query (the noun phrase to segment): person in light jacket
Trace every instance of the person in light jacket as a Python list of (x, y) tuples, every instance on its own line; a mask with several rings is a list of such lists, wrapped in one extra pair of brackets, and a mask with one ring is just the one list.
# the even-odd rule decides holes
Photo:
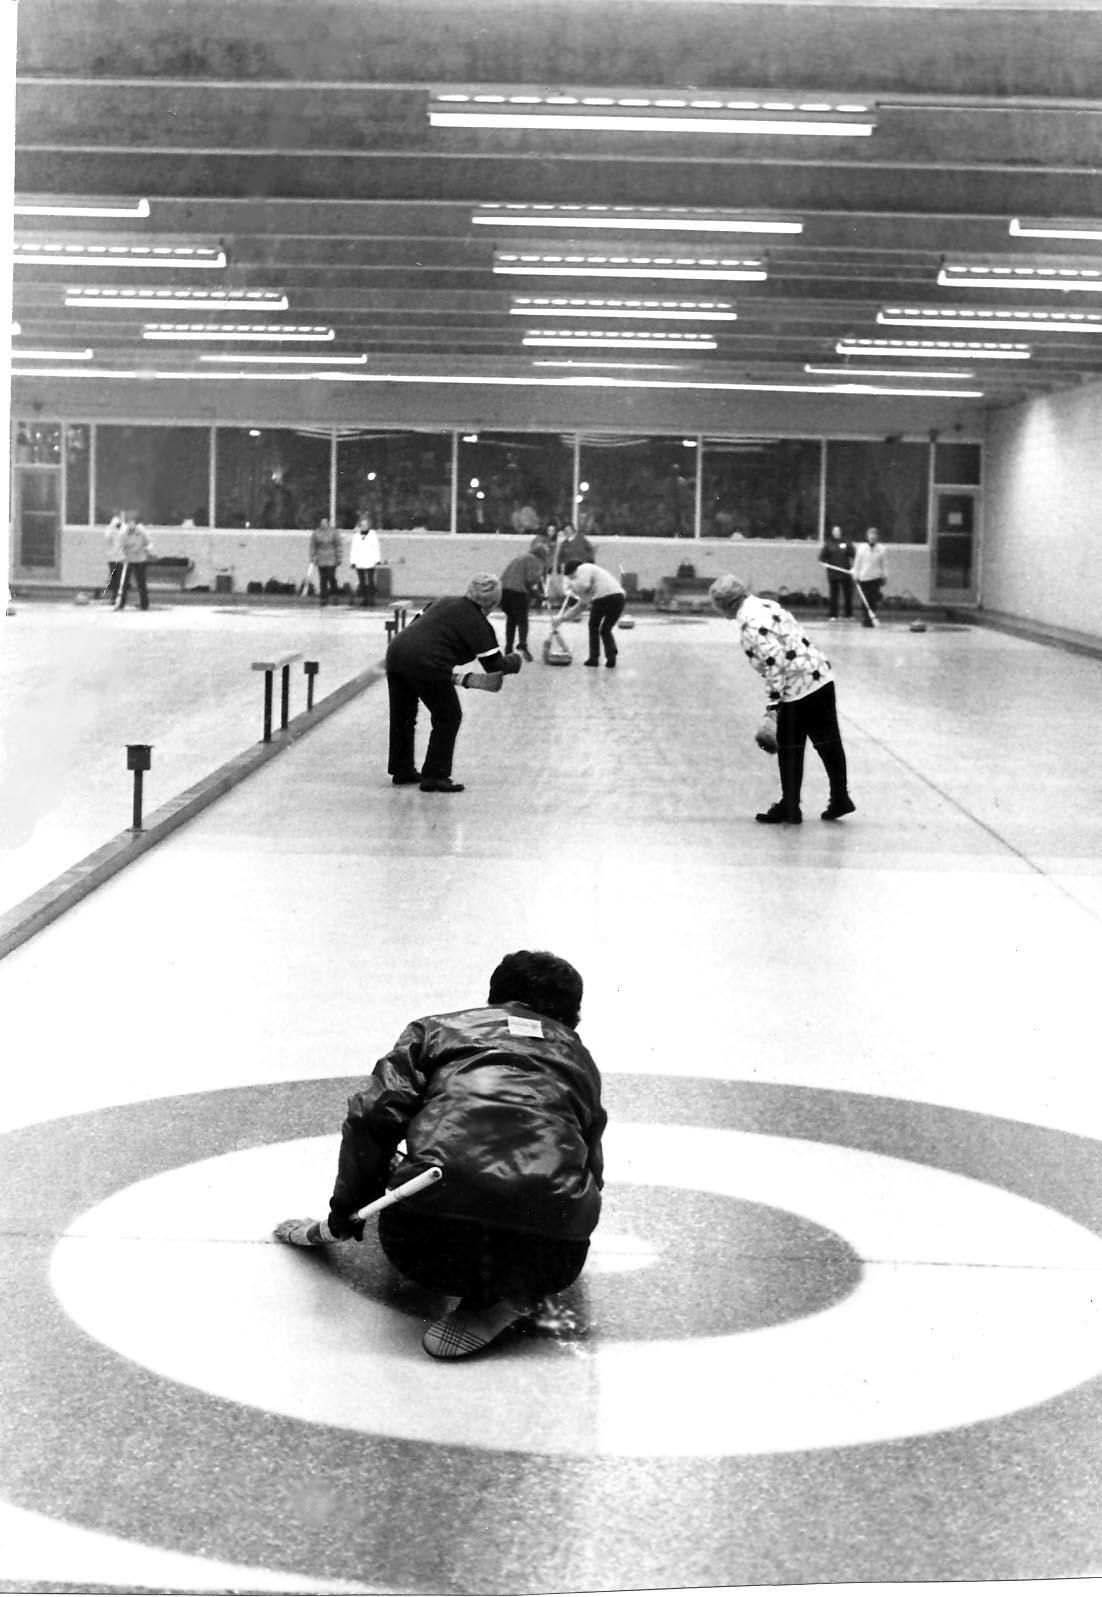
[(310, 561), (317, 567), (320, 605), (326, 607), (331, 594), (336, 600), (338, 593), (336, 573), (342, 558), (342, 542), (339, 530), (331, 526), (329, 518), (323, 517), (318, 526), (311, 534), (309, 550)]
[(104, 601), (113, 603), (117, 599), (123, 564), (121, 550), (122, 540), (125, 527), (124, 517), (120, 512), (111, 518), (105, 531), (105, 544), (108, 566), (108, 581), (102, 596)]
[(522, 950), (505, 956), (493, 972), (485, 1005), (412, 1020), (348, 1104), (328, 1218), (284, 1220), (274, 1231), (279, 1240), (310, 1249), (353, 1238), (362, 1242), (365, 1222), (355, 1218), (360, 1208), (435, 1166), (443, 1175), (435, 1184), (380, 1212), (377, 1224), (381, 1248), (398, 1272), (460, 1301), (428, 1326), (422, 1345), (432, 1357), (451, 1360), (479, 1352), (520, 1321), (538, 1315), (545, 1299), (578, 1279), (600, 1216), (604, 1166), (602, 1140), (607, 1121), (598, 1068), (577, 1034), (584, 982), (572, 965), (549, 952)]
[(869, 611), (875, 613), (878, 609), (887, 578), (886, 553), (879, 541), (878, 529), (870, 527), (866, 534), (866, 542), (856, 546), (852, 570), (854, 579), (869, 608), (862, 607), (862, 625), (872, 628), (873, 624)]
[(136, 512), (131, 511), (126, 513), (119, 547), (122, 569), (115, 609), (122, 610), (125, 605), (132, 576), (139, 596), (140, 609), (146, 611), (149, 607), (147, 584), (147, 562), (152, 552), (152, 546), (146, 530), (137, 518)]
[(376, 596), (375, 571), (382, 561), (382, 553), (380, 541), (377, 531), (370, 527), (368, 519), (365, 515), (358, 520), (350, 541), (349, 562), (357, 577), (358, 589), (350, 604), (354, 604), (357, 595), (362, 608), (374, 606)]
[(625, 590), (616, 578), (604, 568), (590, 562), (580, 562), (572, 558), (566, 562), (563, 569), (566, 580), (566, 600), (558, 618), (560, 622), (570, 620), (588, 606), (589, 610), (589, 653), (584, 665), (594, 667), (599, 666), (602, 644), (604, 649), (606, 669), (616, 668), (618, 650), (613, 629), (623, 613), (626, 602)]

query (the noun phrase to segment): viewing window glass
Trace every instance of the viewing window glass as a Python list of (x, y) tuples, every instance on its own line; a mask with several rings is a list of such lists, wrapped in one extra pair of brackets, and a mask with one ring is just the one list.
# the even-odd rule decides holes
[(273, 428), (218, 428), (216, 435), (216, 526), (229, 528), (312, 529), (330, 513), (331, 429), (318, 427), (297, 429)]
[(105, 524), (115, 515), (130, 511), (149, 525), (206, 524), (208, 518), (210, 430), (203, 427), (99, 424), (95, 433), (95, 522)]
[(385, 530), (450, 531), (452, 434), (339, 429), (337, 443), (337, 525), (347, 528), (354, 526), (361, 515), (366, 514), (374, 527)]

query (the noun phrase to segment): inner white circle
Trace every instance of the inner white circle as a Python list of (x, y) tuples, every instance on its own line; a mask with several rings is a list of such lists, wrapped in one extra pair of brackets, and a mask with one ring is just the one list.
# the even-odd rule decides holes
[[(575, 1456), (728, 1456), (838, 1447), (921, 1434), (977, 1422), (1041, 1402), (1097, 1374), (1102, 1366), (1102, 1239), (1052, 1210), (977, 1181), (909, 1162), (815, 1142), (695, 1127), (620, 1123), (609, 1130), (606, 1147), (609, 1181), (706, 1191), (799, 1213), (841, 1235), (864, 1263), (857, 1290), (830, 1308), (797, 1321), (729, 1335), (664, 1340), (661, 1296), (655, 1293), (647, 1340), (603, 1340), (599, 1327), (583, 1341), (531, 1337), (470, 1362), (438, 1363), (421, 1353), (421, 1322), (347, 1289), (310, 1253), (270, 1242), (271, 1225), (288, 1215), (323, 1213), (335, 1168), (336, 1138), (325, 1137), (254, 1148), (171, 1170), (122, 1190), (82, 1216), (58, 1244), (51, 1265), (52, 1285), (67, 1312), (90, 1335), (161, 1376), (233, 1401), (315, 1423), (426, 1442)], [(650, 1262), (648, 1239), (596, 1232), (589, 1271), (638, 1267)], [(738, 1291), (739, 1262), (717, 1251), (700, 1292)]]

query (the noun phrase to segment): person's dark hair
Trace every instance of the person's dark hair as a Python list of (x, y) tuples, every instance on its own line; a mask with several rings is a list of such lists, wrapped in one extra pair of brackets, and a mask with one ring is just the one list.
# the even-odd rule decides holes
[(504, 957), (491, 976), (488, 997), (489, 1004), (519, 1002), (572, 1028), (576, 1028), (580, 1016), (583, 982), (577, 970), (566, 961), (546, 951), (520, 950)]
[(564, 563), (563, 568), (564, 575), (571, 576), (578, 570), (582, 562), (577, 560), (569, 560)]

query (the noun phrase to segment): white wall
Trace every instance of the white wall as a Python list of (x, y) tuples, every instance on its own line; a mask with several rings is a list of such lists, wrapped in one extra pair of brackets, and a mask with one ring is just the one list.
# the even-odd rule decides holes
[(980, 597), (982, 609), (1102, 640), (1102, 383), (1042, 397), (990, 416), (985, 464), (985, 516)]
[[(819, 545), (809, 541), (751, 540), (674, 540), (609, 538), (596, 541), (597, 561), (615, 572), (621, 567), (638, 575), (640, 588), (654, 588), (662, 577), (674, 575), (681, 561), (690, 561), (702, 578), (733, 570), (756, 589), (826, 592), (827, 582), (817, 559)], [(310, 532), (198, 529), (153, 526), (149, 531), (156, 555), (185, 555), (195, 563), (186, 585), (214, 587), (217, 572), (232, 572), (234, 592), (242, 593), (250, 581), (301, 581), (307, 565)], [(462, 590), (470, 576), (479, 571), (501, 572), (509, 559), (528, 548), (529, 538), (382, 531), (384, 556), (391, 567), (394, 596), (427, 597)], [(67, 527), (62, 534), (60, 586), (103, 588), (107, 571), (103, 529)], [(922, 545), (888, 545), (888, 594), (910, 594), (924, 603), (929, 600), (929, 550)], [(341, 582), (352, 580), (346, 563), (338, 574)]]

